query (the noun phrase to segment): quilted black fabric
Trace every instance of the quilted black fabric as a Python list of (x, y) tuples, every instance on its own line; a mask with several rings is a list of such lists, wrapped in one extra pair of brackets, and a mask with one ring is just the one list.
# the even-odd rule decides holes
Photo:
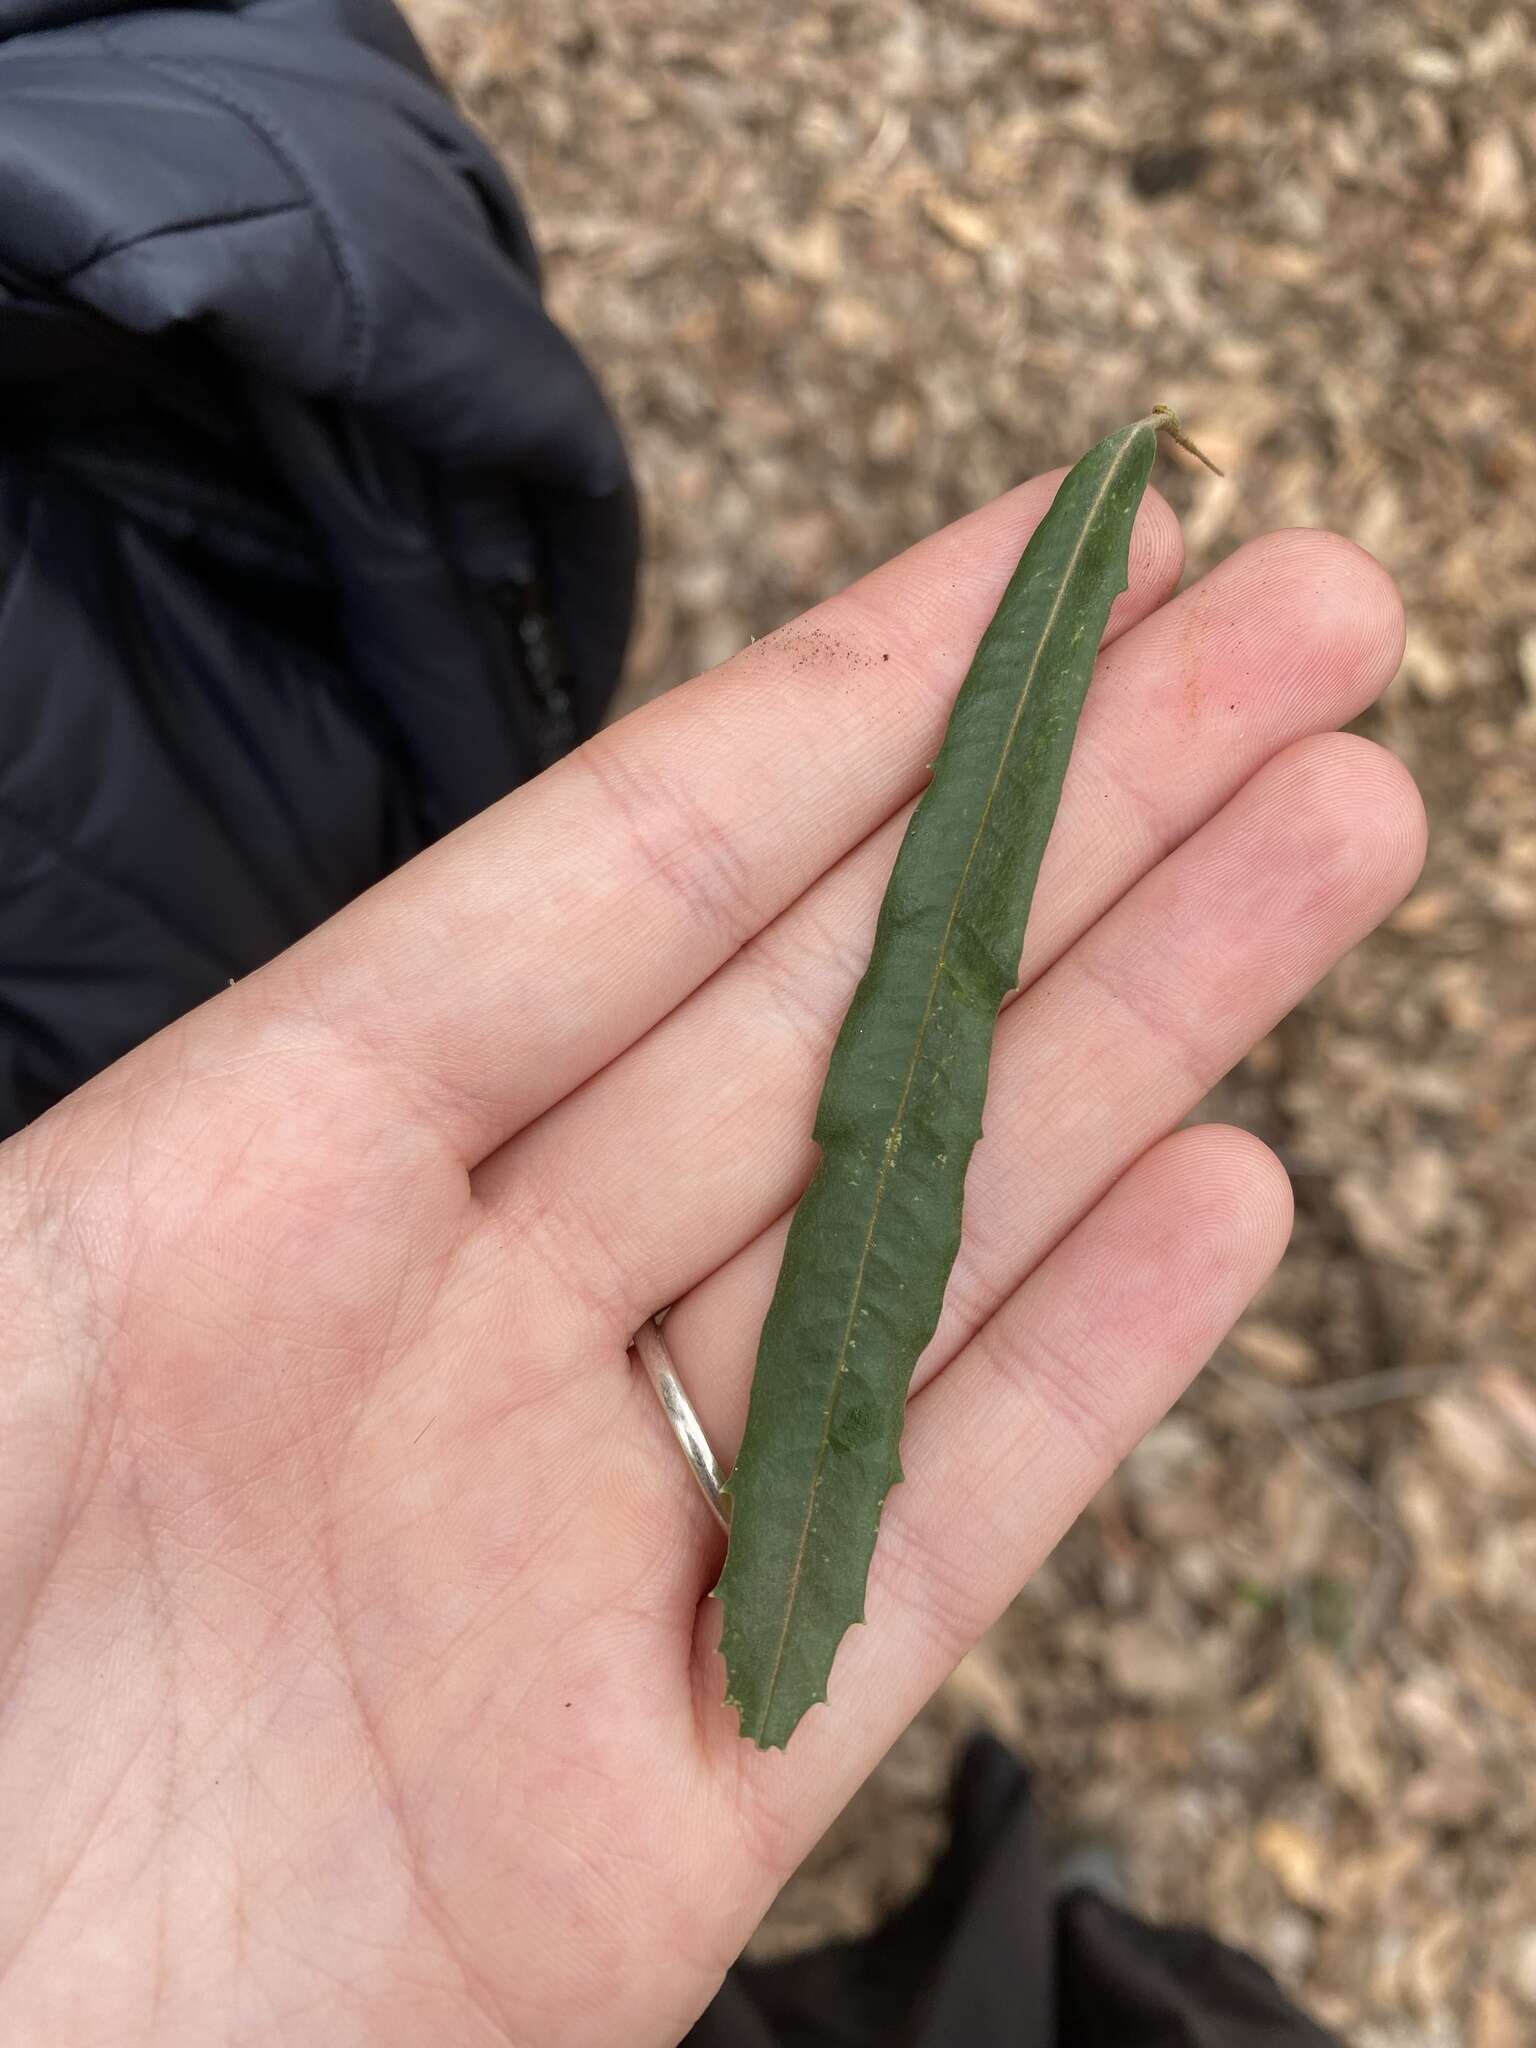
[(125, 0), (0, 0), (0, 1133), (15, 1128), (155, 1029), (279, 950), (423, 845), (525, 779), (594, 727), (615, 682), (630, 621), (637, 539), (636, 503), (618, 434), (580, 357), (542, 310), (530, 236), (496, 160), (451, 107), (389, 0), (252, 0), (245, 6), (148, 7)]

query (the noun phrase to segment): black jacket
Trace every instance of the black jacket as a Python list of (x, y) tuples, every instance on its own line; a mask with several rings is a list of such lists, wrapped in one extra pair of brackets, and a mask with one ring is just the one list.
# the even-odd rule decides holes
[(541, 309), (535, 255), (512, 194), (489, 150), (452, 110), (389, 0), (268, 0), (152, 9), (129, 0), (0, 0), (0, 1132), (14, 1128), (163, 1023), (269, 957), (427, 842), (527, 777), (595, 726), (614, 684), (629, 624), (636, 548), (635, 503), (618, 435), (581, 360)]

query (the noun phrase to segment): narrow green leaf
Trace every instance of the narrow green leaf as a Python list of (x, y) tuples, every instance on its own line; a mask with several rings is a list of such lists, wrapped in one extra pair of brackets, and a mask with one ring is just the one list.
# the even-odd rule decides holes
[(744, 1442), (728, 1488), (732, 1503), (729, 1551), (720, 1582), (729, 1701), (739, 1707), (742, 1733), (764, 1747), (783, 1746), (808, 1707), (822, 1699), (839, 1640), (863, 1614), (864, 1591), (884, 1497), (900, 1475), (898, 1449), (911, 1373), (935, 1329), (960, 1239), (964, 1181), (980, 1123), (997, 1012), (1016, 982), (1030, 902), (1108, 611), (1127, 581), (1129, 537), (1162, 430), (1177, 434), (1177, 422), (1161, 412), (1110, 434), (1072, 469), (1026, 549), (960, 690), (930, 784), (910, 821), (883, 900), (870, 961), (838, 1036), (814, 1127), (821, 1162), (796, 1211), (760, 1345)]

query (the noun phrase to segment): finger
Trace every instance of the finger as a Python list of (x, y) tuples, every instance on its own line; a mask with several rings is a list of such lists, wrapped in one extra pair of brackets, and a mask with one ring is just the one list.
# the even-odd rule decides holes
[[(872, 835), (645, 1039), (485, 1163), (475, 1185), (507, 1241), (526, 1250), (553, 1232), (576, 1250), (571, 1263), (626, 1329), (686, 1290), (784, 1210), (812, 1170), (810, 1125), (832, 1040), (865, 960), (878, 904), (905, 823), (900, 815)], [(1266, 758), (1296, 737), (1352, 719), (1391, 678), (1400, 648), (1401, 609), (1389, 579), (1362, 551), (1326, 535), (1297, 532), (1253, 545), (1134, 629), (1100, 659), (1030, 925), (1022, 977), (1027, 985), (1168, 850), (1211, 815)]]
[[(954, 693), (1028, 535), (1048, 506), (1060, 477), (1040, 478), (928, 540), (715, 671), (638, 711), (408, 865), (219, 1003), (198, 1028), (216, 1044), (252, 1016), (265, 1028), (319, 1015), (325, 1039), (392, 1086), (407, 1113), (427, 1119), (472, 1163), (632, 1042), (915, 791), (939, 740)], [(1164, 502), (1149, 491), (1132, 538), (1129, 588), (1111, 613), (1110, 638), (1159, 603), (1177, 581), (1181, 559), (1177, 522)]]
[[(1331, 734), (1299, 743), (1267, 765), (1210, 823), (1156, 868), (1005, 1014), (998, 1029), (982, 1138), (968, 1174), (964, 1236), (937, 1335), (920, 1362), (914, 1384), (920, 1385), (953, 1356), (1032, 1267), (1139, 1155), (1197, 1105), (1212, 1084), (1408, 891), (1423, 859), (1423, 811), (1411, 779), (1393, 758), (1363, 739)], [(786, 1217), (679, 1303), (668, 1320), (668, 1339), (704, 1364), (686, 1383), (717, 1452), (729, 1460), (744, 1422), (756, 1341), (777, 1274)]]
[(950, 1669), (1001, 1613), (1124, 1456), (1200, 1369), (1280, 1259), (1291, 1227), (1291, 1191), (1280, 1163), (1257, 1140), (1237, 1131), (1206, 1125), (1168, 1138), (1136, 1164), (972, 1340), (948, 1370), (912, 1405), (903, 1442), (904, 1481), (888, 1497), (869, 1581), (866, 1624), (846, 1636), (833, 1670), (827, 1707), (808, 1716), (784, 1757), (743, 1769), (734, 1715), (721, 1705), (717, 1603), (707, 1602), (701, 1616), (699, 1693), (712, 1709), (702, 1724), (752, 1806), (751, 1824), (793, 1863)]

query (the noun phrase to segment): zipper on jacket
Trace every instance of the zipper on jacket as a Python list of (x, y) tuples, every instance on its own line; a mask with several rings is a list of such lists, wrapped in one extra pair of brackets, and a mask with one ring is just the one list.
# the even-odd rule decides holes
[(535, 746), (540, 770), (554, 763), (574, 748), (579, 738), (569, 656), (543, 580), (535, 574), (500, 581), (491, 591), (492, 602), (517, 641), (523, 673), (532, 698)]

